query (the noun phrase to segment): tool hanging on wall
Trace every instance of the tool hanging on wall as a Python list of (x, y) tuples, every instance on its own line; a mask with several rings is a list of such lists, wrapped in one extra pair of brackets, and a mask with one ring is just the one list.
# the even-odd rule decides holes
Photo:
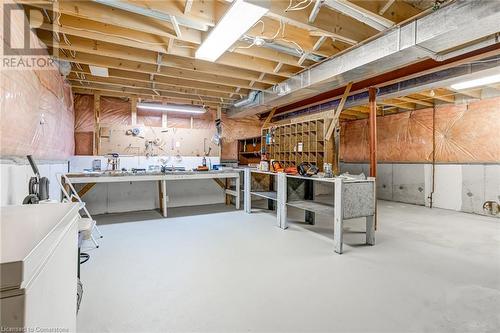
[(212, 142), (217, 145), (220, 145), (222, 137), (222, 123), (220, 118), (219, 118), (215, 120), (215, 124), (216, 132), (212, 138)]
[(49, 181), (47, 177), (41, 177), (38, 169), (31, 155), (26, 155), (35, 176), (30, 178), (28, 187), (29, 189), (29, 195), (23, 199), (23, 204), (38, 204), (40, 201), (49, 199)]

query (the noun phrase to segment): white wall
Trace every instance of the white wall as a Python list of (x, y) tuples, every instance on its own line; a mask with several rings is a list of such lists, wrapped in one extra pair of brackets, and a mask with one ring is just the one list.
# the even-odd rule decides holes
[[(22, 204), (23, 199), (28, 195), (28, 182), (30, 177), (34, 176), (31, 168), (26, 159), (22, 158), (4, 158), (0, 160), (0, 206), (13, 205), (17, 205)], [(59, 186), (55, 174), (67, 172), (68, 168), (68, 161), (36, 161), (41, 176), (49, 178), (49, 198), (58, 201), (61, 199)]]
[[(129, 183), (97, 184), (83, 197), (91, 214), (97, 214), (156, 209), (159, 208), (159, 188), (157, 182), (127, 182)], [(211, 179), (205, 180), (180, 180), (167, 182), (167, 192), (168, 200), (167, 207), (192, 206), (198, 205), (223, 203), (225, 199), (222, 189)], [(120, 156), (120, 167), (128, 169), (135, 168), (143, 168), (147, 170), (149, 166), (161, 165), (160, 159), (165, 158), (160, 156), (147, 158), (143, 156)], [(70, 172), (80, 172), (86, 169), (91, 169), (93, 160), (99, 158), (103, 169), (107, 168), (107, 158), (91, 156), (75, 156), (70, 159)], [(183, 156), (179, 162), (172, 157), (166, 165), (182, 166), (189, 170), (201, 165), (203, 157)], [(220, 157), (210, 157), (207, 161), (207, 166), (211, 161), (212, 165), (220, 163)]]
[[(435, 169), (435, 186), (433, 196), (433, 207), (448, 209), (479, 214), (485, 214), (482, 208), (484, 202), (491, 200), (500, 202), (500, 164), (436, 164)], [(432, 164), (379, 163), (377, 167), (377, 197), (381, 199), (430, 206), (429, 196), (432, 189)], [(341, 163), (341, 172), (359, 173), (363, 172), (368, 175), (369, 166), (365, 163)]]

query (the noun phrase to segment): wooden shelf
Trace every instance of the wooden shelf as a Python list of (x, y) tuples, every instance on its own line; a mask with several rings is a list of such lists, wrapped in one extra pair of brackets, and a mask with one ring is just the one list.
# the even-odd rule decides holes
[[(257, 164), (261, 161), (261, 151), (262, 147), (261, 143), (263, 138), (259, 137), (254, 137), (242, 139), (238, 140), (238, 162), (240, 165)], [(249, 148), (252, 151), (248, 151)]]
[(253, 195), (261, 197), (268, 199), (277, 200), (277, 192), (273, 191), (251, 191), (250, 193)]
[[(326, 131), (331, 122), (331, 119), (317, 119), (297, 123), (274, 126), (272, 132), (270, 128), (262, 130), (262, 149), (267, 155), (269, 159), (273, 159), (280, 162), (283, 166), (296, 166), (303, 162), (308, 162), (316, 165), (322, 171), (324, 163), (334, 163), (334, 152), (333, 139), (325, 140)], [(270, 133), (272, 142), (266, 144), (266, 139)]]
[(310, 200), (295, 200), (293, 201), (287, 202), (287, 205), (301, 209), (314, 212), (323, 215), (333, 216), (334, 212), (334, 207), (331, 205)]

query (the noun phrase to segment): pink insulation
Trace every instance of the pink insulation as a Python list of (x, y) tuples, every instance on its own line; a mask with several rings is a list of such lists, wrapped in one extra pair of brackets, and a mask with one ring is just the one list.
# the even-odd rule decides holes
[[(435, 116), (435, 127), (436, 161), (443, 163), (500, 163), (500, 140), (496, 139), (500, 132), (500, 97), (472, 102), (466, 104), (437, 106)], [(433, 138), (432, 127), (432, 109), (425, 109), (377, 118), (378, 146), (378, 162), (432, 162), (432, 142)], [(369, 150), (368, 139), (369, 132), (367, 120), (343, 122), (341, 136), (341, 159), (346, 162), (367, 162)]]
[[(33, 70), (35, 69), (2, 68), (0, 79), (0, 156), (22, 156), (31, 154), (40, 159), (65, 159), (74, 154), (74, 116), (72, 95), (70, 85), (64, 81), (56, 67), (52, 66), (44, 69)], [(22, 40), (23, 21), (12, 20), (12, 40)], [(31, 39), (36, 44), (40, 45), (36, 36), (31, 31)], [(2, 44), (6, 43), (1, 36)]]
[[(76, 155), (87, 155), (92, 154), (92, 148), (94, 124), (94, 99), (92, 95), (84, 95), (76, 94), (74, 99), (75, 117), (75, 129)], [(240, 119), (229, 119), (223, 113), (222, 122), (223, 132), (222, 157), (226, 159), (237, 159), (237, 139), (260, 136), (261, 122), (255, 117), (251, 117)], [(111, 97), (101, 97), (100, 112), (100, 122), (101, 126), (111, 127), (114, 125), (131, 125), (131, 105), (129, 101), (123, 99)], [(138, 126), (162, 127), (162, 113), (157, 111), (149, 111), (137, 109), (137, 122)], [(203, 115), (193, 115), (192, 129), (213, 129), (215, 134), (215, 123), (216, 113), (213, 109)], [(167, 119), (168, 127), (175, 128), (191, 128), (191, 115), (168, 114)]]

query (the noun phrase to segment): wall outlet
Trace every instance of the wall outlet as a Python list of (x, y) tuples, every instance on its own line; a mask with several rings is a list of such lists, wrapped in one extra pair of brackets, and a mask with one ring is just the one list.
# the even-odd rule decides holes
[(169, 196), (167, 194), (166, 199), (167, 204), (169, 201)]

